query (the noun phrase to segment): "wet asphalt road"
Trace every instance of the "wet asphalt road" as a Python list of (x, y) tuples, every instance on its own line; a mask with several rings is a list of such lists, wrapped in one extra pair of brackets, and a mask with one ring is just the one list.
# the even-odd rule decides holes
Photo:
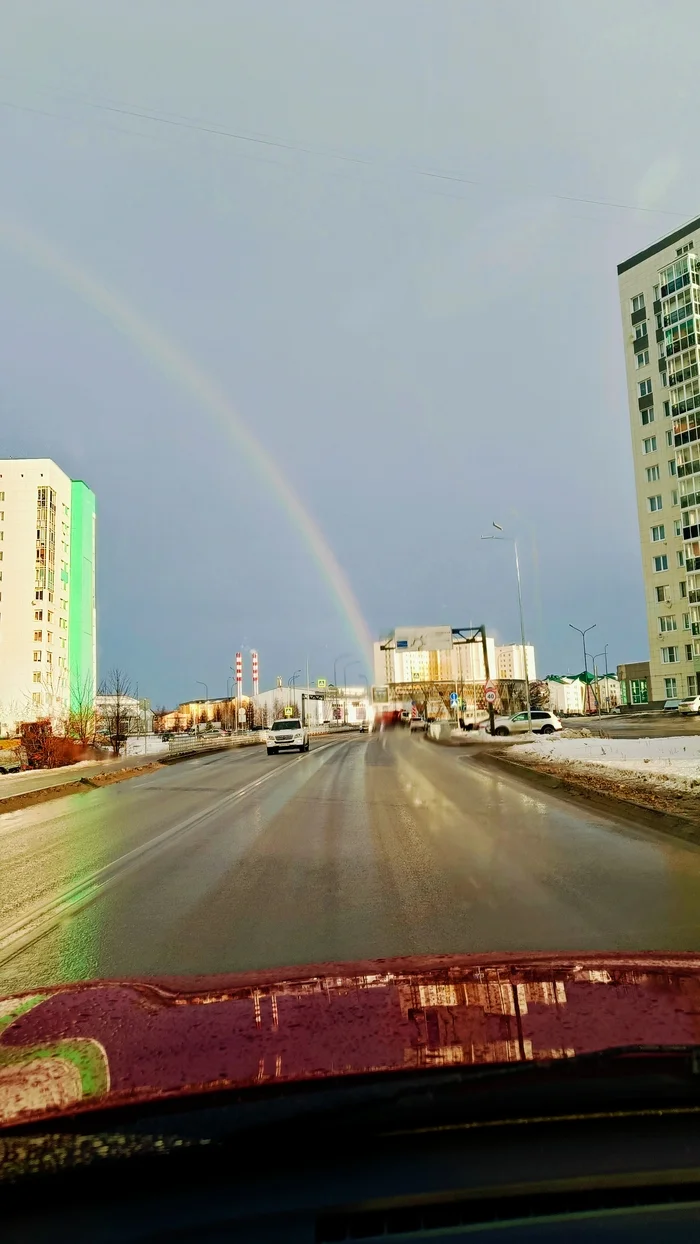
[(131, 781), (0, 817), (2, 884), (0, 895), (0, 991), (95, 977), (231, 971), (314, 962), (424, 953), (518, 950), (700, 950), (700, 849), (615, 819), (478, 767), (472, 756), (400, 732), (316, 742), (310, 755), (267, 758), (264, 748), (204, 757)]

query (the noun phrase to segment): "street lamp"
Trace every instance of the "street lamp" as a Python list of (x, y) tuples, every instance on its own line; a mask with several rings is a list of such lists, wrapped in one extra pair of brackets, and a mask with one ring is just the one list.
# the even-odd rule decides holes
[(293, 704), (296, 705), (295, 697), (296, 685), (296, 679), (302, 674), (302, 670), (297, 670), (288, 680), (288, 687), (291, 688)]
[(356, 664), (360, 664), (362, 662), (358, 659), (354, 659), (344, 665), (343, 669), (344, 687), (344, 724), (347, 724), (347, 669)]
[(347, 653), (340, 653), (334, 660), (333, 666), (334, 672), (333, 685), (337, 688), (337, 662), (350, 655)]
[[(591, 657), (593, 664), (593, 673), (595, 678), (597, 691), (598, 712), (599, 720), (601, 716), (601, 708), (599, 686), (599, 677), (598, 677), (596, 661), (601, 656), (605, 656), (606, 660), (606, 668), (607, 666), (607, 649), (608, 645), (606, 643), (604, 650), (599, 653), (592, 656)], [(607, 681), (606, 683), (606, 696), (607, 694)]]
[[(205, 695), (206, 701), (207, 703), (209, 698), (208, 693), (208, 685), (204, 682), (200, 680), (195, 680), (198, 685), (202, 685), (205, 689)], [(199, 734), (199, 720), (197, 726), (197, 734)]]
[(584, 685), (585, 689), (584, 706), (584, 713), (587, 709), (588, 698), (587, 669), (587, 655), (585, 639), (586, 633), (595, 628), (597, 624), (593, 624), (587, 628), (583, 629), (577, 627), (569, 623), (570, 628), (575, 630), (582, 636), (582, 640), (584, 660)]
[[(507, 540), (512, 542), (514, 546), (516, 573), (518, 596), (522, 654), (523, 660), (523, 670), (525, 683), (528, 723), (528, 734), (532, 734), (532, 724), (529, 677), (527, 667), (527, 661), (524, 620), (522, 601), (521, 582), (517, 542), (515, 538), (503, 535), (499, 536), (482, 536), (481, 540)], [(502, 533), (504, 528), (493, 520), (492, 526)]]

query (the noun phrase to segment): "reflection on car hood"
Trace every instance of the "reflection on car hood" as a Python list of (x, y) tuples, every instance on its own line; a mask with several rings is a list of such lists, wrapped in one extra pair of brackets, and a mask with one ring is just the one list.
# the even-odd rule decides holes
[(241, 975), (76, 983), (0, 999), (0, 1126), (84, 1110), (218, 1089), (282, 1084), (357, 1074), (550, 1059), (632, 1044), (700, 1044), (700, 957), (693, 955), (552, 955), (525, 954), (433, 957), (327, 965)]

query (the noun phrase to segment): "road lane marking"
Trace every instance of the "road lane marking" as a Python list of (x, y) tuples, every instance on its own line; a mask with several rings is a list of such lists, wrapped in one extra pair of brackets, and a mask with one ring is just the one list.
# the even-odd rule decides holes
[(336, 740), (314, 748), (307, 754), (300, 754), (288, 764), (279, 765), (200, 812), (194, 814), (89, 874), (61, 895), (36, 905), (15, 921), (0, 929), (0, 964), (4, 964), (29, 945), (38, 940), (64, 919), (72, 915), (134, 869), (148, 854), (154, 854), (231, 805), (241, 800), (275, 777), (287, 771), (311, 755), (319, 753), (337, 745)]

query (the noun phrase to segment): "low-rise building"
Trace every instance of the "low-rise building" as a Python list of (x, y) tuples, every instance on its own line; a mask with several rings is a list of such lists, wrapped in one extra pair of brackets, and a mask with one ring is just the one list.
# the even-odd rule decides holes
[[(641, 708), (648, 707), (651, 699), (650, 661), (634, 662), (616, 666), (620, 690), (620, 703), (631, 708)], [(672, 678), (666, 680), (667, 698), (675, 698), (682, 693), (677, 690), (668, 690), (675, 684), (677, 689), (679, 680)]]

